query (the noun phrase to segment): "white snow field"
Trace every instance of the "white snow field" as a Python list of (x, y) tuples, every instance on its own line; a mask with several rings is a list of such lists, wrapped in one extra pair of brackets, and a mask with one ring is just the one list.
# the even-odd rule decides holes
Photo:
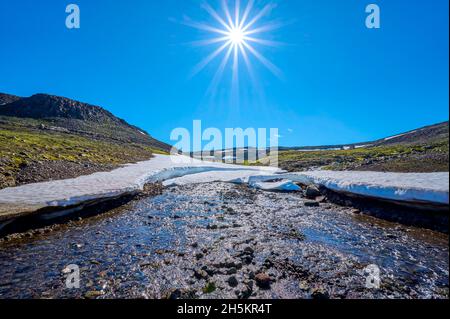
[(418, 202), (427, 202), (449, 205), (449, 173), (397, 173), (363, 172), (349, 172), (351, 171), (337, 172), (317, 171), (306, 174), (313, 183), (325, 186), (327, 188), (332, 190), (351, 193), (359, 195), (368, 196), (399, 201)]
[(252, 167), (200, 161), (183, 156), (172, 156), (156, 155), (152, 160), (134, 164), (130, 164), (110, 172), (102, 172), (71, 179), (32, 184), (0, 190), (0, 222), (34, 212), (44, 208), (66, 208), (94, 201), (116, 198), (123, 195), (135, 193), (143, 189), (145, 183), (162, 182), (166, 186), (211, 182), (228, 182), (242, 184), (247, 184), (251, 187), (269, 191), (301, 191), (295, 182), (321, 185), (335, 191), (396, 201), (418, 203), (427, 203), (445, 205), (449, 205), (449, 173), (433, 173), (427, 174), (405, 173), (353, 172), (315, 171), (287, 174), (279, 169), (271, 167)]

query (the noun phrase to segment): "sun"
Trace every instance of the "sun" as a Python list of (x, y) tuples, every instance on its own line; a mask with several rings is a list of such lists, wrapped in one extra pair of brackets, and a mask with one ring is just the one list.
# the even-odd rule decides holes
[(243, 44), (245, 40), (245, 35), (243, 30), (239, 27), (234, 27), (228, 34), (228, 38), (231, 42), (232, 44), (237, 45), (239, 46)]
[(214, 60), (222, 56), (221, 61), (213, 79), (213, 85), (219, 81), (227, 67), (231, 65), (233, 76), (233, 82), (238, 82), (238, 75), (241, 62), (245, 64), (246, 68), (254, 80), (253, 69), (251, 60), (255, 59), (270, 71), (276, 76), (282, 78), (282, 71), (270, 61), (263, 54), (259, 52), (259, 48), (268, 46), (277, 47), (282, 43), (265, 38), (265, 34), (282, 26), (281, 22), (271, 22), (261, 23), (264, 17), (268, 16), (271, 11), (277, 7), (274, 3), (269, 3), (260, 9), (256, 9), (255, 0), (247, 0), (245, 6), (241, 6), (244, 1), (238, 0), (233, 1), (221, 0), (220, 10), (216, 10), (205, 1), (202, 6), (214, 20), (215, 24), (200, 23), (189, 19), (184, 20), (184, 24), (214, 35), (214, 37), (192, 43), (203, 46), (216, 46), (210, 54), (193, 68), (192, 77), (201, 71)]

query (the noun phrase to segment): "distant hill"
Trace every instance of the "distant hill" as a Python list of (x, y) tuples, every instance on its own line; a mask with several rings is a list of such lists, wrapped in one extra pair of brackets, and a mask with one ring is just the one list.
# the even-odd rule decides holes
[(398, 172), (449, 172), (449, 122), (447, 121), (381, 139), (374, 141), (352, 144), (288, 148), (280, 148), (279, 157), (280, 166), (284, 169), (291, 171), (307, 170), (313, 168), (336, 170), (352, 170)]
[(442, 140), (449, 139), (449, 121), (433, 125), (424, 127), (411, 131), (394, 136), (386, 138), (370, 143), (375, 146), (386, 145), (413, 144), (424, 144), (438, 141)]
[[(153, 138), (145, 131), (127, 123), (101, 107), (77, 101), (62, 97), (44, 94), (37, 94), (30, 97), (22, 98), (6, 94), (0, 94), (0, 116), (12, 118), (15, 123), (30, 126), (38, 124), (41, 129), (66, 130), (71, 133), (88, 136), (98, 139), (114, 140), (126, 143), (137, 143), (147, 145), (166, 152), (170, 150), (170, 146)], [(36, 121), (26, 121), (31, 119)]]
[(364, 142), (349, 144), (328, 145), (293, 147), (280, 147), (280, 150), (285, 151), (291, 151), (296, 150), (300, 151), (329, 150), (351, 149), (364, 147), (364, 148), (380, 146), (384, 146), (422, 144), (432, 143), (449, 139), (449, 121), (444, 122), (420, 128), (403, 133), (373, 141)]

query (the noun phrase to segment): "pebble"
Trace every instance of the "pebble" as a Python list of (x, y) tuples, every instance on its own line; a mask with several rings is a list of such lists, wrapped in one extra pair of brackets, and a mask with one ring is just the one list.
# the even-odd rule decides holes
[(319, 207), (320, 205), (320, 203), (316, 201), (307, 201), (303, 204), (307, 207)]
[(228, 275), (232, 275), (237, 273), (237, 269), (234, 267), (232, 268), (230, 268), (227, 272)]
[(229, 277), (227, 281), (231, 288), (232, 287), (237, 287), (239, 283), (238, 282), (238, 281), (235, 276), (230, 276), (232, 277)]
[(259, 288), (264, 289), (270, 289), (271, 281), (271, 280), (270, 276), (265, 273), (260, 273), (255, 276), (256, 283)]
[(330, 297), (328, 291), (322, 288), (316, 288), (312, 290), (311, 294), (311, 298), (313, 299), (320, 300), (329, 299)]
[(203, 258), (205, 256), (201, 253), (197, 253), (195, 256), (197, 260), (199, 260)]
[(104, 293), (103, 291), (89, 291), (85, 294), (85, 298), (90, 299), (94, 299), (99, 297), (105, 294)]
[(209, 277), (208, 273), (204, 270), (194, 270), (194, 277), (199, 280), (204, 279), (208, 279)]

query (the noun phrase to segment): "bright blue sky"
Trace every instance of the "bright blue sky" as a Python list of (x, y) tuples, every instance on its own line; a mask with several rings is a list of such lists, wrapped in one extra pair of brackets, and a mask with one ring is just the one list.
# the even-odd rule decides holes
[[(186, 42), (204, 39), (208, 34), (181, 24), (185, 15), (197, 21), (214, 22), (200, 6), (200, 0), (130, 1), (90, 0), (71, 0), (81, 8), (81, 30), (68, 30), (65, 26), (65, 6), (71, 2), (60, 0), (1, 0), (0, 5), (0, 91), (25, 96), (40, 92), (60, 95), (102, 106), (128, 121), (145, 129), (160, 140), (169, 141), (171, 130), (177, 127), (191, 128), (193, 119), (202, 119), (204, 127), (248, 127), (261, 128), (279, 127), (281, 136), (280, 145), (308, 145), (346, 143), (375, 139), (438, 122), (448, 120), (449, 83), (448, 0), (273, 0), (279, 5), (263, 22), (279, 19), (287, 23), (283, 28), (271, 32), (263, 37), (290, 43), (286, 46), (275, 48), (258, 47), (260, 51), (284, 72), (283, 79), (277, 78), (254, 59), (252, 60), (260, 85), (258, 94), (242, 68), (239, 104), (230, 98), (231, 74), (229, 64), (215, 98), (205, 94), (220, 60), (214, 62), (193, 78), (188, 77), (195, 65), (212, 51), (213, 47), (194, 47)], [(376, 2), (381, 8), (381, 30), (370, 30), (365, 27), (365, 5)], [(258, 8), (268, 1), (257, 1)], [(217, 6), (217, 1), (209, 1), (212, 5)]]

